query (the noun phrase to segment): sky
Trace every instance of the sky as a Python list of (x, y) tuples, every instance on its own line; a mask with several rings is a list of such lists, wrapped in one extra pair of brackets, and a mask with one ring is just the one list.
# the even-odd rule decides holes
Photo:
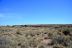
[(16, 25), (23, 24), (72, 24), (72, 0), (0, 0), (0, 25), (15, 25), (18, 24)]

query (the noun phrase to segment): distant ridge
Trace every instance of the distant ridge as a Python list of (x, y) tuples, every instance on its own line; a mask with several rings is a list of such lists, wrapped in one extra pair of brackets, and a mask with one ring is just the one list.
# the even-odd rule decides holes
[(5, 25), (9, 27), (9, 26), (14, 27), (53, 27), (51, 26), (58, 27), (72, 27), (72, 24), (29, 24), (31, 25), (28, 24), (26, 25)]

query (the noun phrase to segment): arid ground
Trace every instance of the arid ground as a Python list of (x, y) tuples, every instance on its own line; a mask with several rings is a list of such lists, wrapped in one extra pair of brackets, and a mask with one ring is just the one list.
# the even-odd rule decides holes
[(4, 26), (0, 26), (0, 48), (72, 48), (72, 25), (70, 24), (62, 25), (58, 25), (54, 24), (56, 25), (18, 25), (8, 26), (10, 25)]

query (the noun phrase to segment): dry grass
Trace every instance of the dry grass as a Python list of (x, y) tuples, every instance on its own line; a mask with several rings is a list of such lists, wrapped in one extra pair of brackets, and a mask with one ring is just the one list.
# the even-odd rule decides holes
[(42, 27), (38, 26), (40, 27), (36, 27), (22, 26), (0, 26), (0, 48), (72, 48), (72, 26), (70, 25), (49, 25), (46, 27)]

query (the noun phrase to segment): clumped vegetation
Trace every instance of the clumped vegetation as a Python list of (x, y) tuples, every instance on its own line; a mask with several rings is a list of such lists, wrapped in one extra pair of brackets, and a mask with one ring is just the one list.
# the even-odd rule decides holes
[(20, 25), (6, 26), (0, 26), (0, 48), (72, 48), (72, 25), (71, 24), (69, 25)]

